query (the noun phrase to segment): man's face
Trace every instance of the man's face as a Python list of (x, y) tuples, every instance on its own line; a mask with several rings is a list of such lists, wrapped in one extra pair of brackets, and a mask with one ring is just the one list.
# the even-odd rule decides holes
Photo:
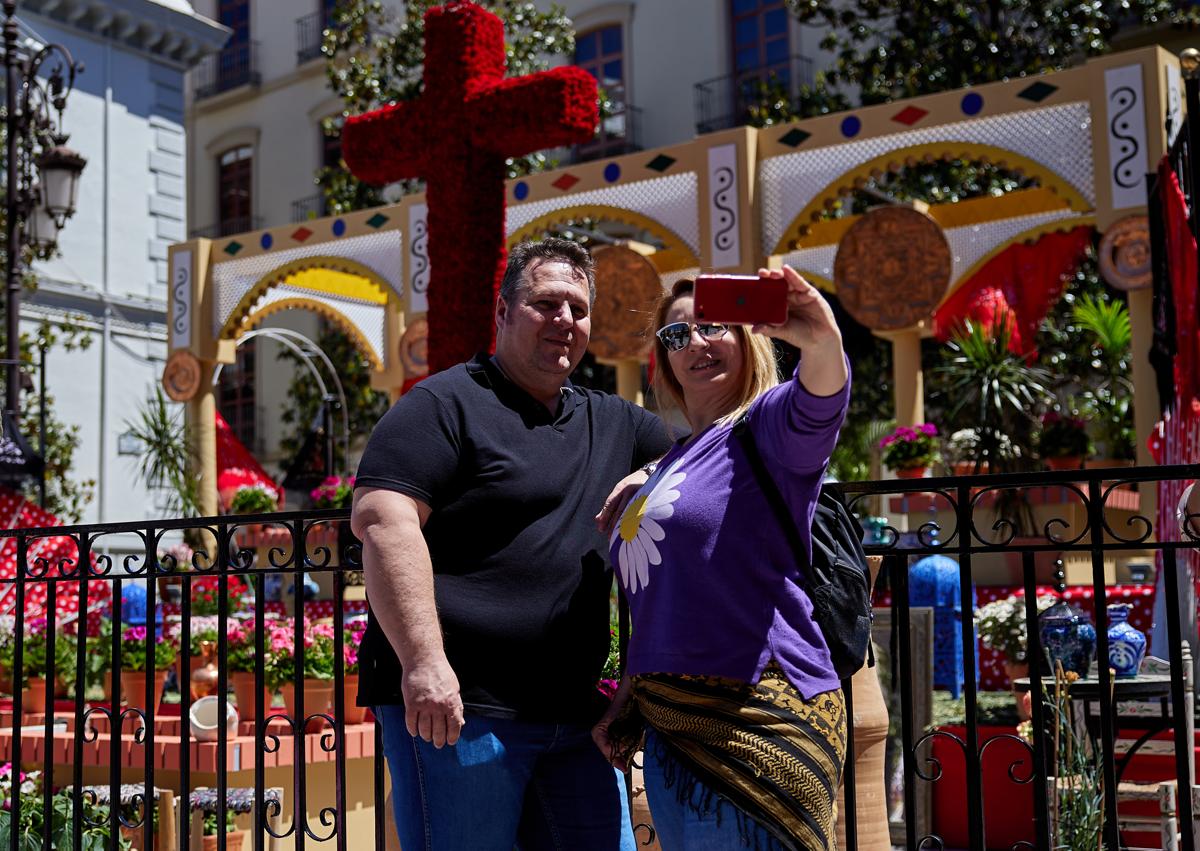
[(523, 286), (519, 288), (510, 305), (499, 298), (496, 310), (497, 332), (497, 354), (505, 367), (519, 383), (530, 382), (542, 383), (552, 379), (560, 383), (572, 372), (586, 350), (590, 335), (590, 310), (588, 284), (583, 274), (564, 261), (544, 260), (533, 263), (526, 269)]

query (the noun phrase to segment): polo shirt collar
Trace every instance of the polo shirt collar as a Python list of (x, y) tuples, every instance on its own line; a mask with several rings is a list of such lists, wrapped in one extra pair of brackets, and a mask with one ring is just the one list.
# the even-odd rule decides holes
[(492, 388), (505, 404), (517, 410), (535, 412), (543, 419), (558, 425), (565, 423), (570, 417), (578, 406), (584, 403), (584, 395), (568, 378), (560, 389), (561, 401), (557, 417), (552, 417), (547, 408), (525, 390), (510, 380), (501, 369), (493, 356), (485, 353), (480, 353), (465, 365), (468, 373), (478, 381)]

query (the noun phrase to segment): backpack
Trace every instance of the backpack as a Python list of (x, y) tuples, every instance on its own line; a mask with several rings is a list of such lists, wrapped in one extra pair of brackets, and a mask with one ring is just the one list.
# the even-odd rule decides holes
[(760, 487), (771, 506), (803, 571), (806, 589), (812, 603), (814, 619), (822, 631), (838, 678), (845, 681), (861, 668), (869, 655), (872, 667), (874, 662), (870, 639), (872, 616), (869, 572), (862, 544), (863, 532), (857, 520), (848, 510), (839, 491), (823, 486), (815, 509), (811, 531), (812, 562), (806, 558), (801, 536), (790, 511), (757, 448), (747, 418), (743, 416), (732, 429), (744, 449)]

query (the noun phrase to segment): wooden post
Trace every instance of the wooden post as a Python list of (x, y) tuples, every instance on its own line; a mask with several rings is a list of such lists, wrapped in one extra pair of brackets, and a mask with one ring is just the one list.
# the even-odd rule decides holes
[(216, 516), (219, 512), (217, 480), (216, 437), (215, 419), (216, 411), (212, 380), (214, 363), (202, 360), (200, 387), (194, 398), (188, 402), (186, 419), (188, 436), (193, 440), (199, 468), (193, 471), (199, 478), (199, 507), (202, 516)]
[(895, 415), (897, 426), (911, 426), (924, 422), (923, 387), (923, 376), (921, 360), (921, 334), (920, 325), (897, 332), (878, 333), (881, 337), (891, 342), (893, 351), (892, 375), (894, 384)]
[[(1153, 339), (1153, 293), (1151, 287), (1128, 291), (1128, 308), (1131, 327), (1131, 342), (1132, 380), (1134, 389), (1134, 421), (1136, 460), (1138, 466), (1155, 466), (1146, 443), (1160, 416), (1160, 403), (1157, 390), (1157, 379), (1149, 357)], [(1146, 517), (1156, 517), (1157, 483), (1149, 480), (1138, 485), (1140, 503), (1139, 514)]]
[(621, 360), (615, 364), (617, 373), (617, 393), (624, 399), (640, 406), (644, 406), (644, 395), (642, 389), (642, 379), (641, 362), (637, 360)]

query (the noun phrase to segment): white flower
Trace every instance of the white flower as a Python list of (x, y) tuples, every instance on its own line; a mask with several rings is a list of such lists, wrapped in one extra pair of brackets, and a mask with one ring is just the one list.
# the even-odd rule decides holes
[(610, 539), (610, 546), (620, 539), (617, 562), (623, 584), (631, 594), (648, 586), (649, 566), (661, 564), (661, 555), (655, 542), (663, 541), (666, 534), (659, 521), (673, 516), (673, 503), (681, 496), (677, 488), (686, 479), (686, 474), (677, 471), (683, 462), (681, 457), (664, 470), (660, 469), (642, 487), (628, 505)]

